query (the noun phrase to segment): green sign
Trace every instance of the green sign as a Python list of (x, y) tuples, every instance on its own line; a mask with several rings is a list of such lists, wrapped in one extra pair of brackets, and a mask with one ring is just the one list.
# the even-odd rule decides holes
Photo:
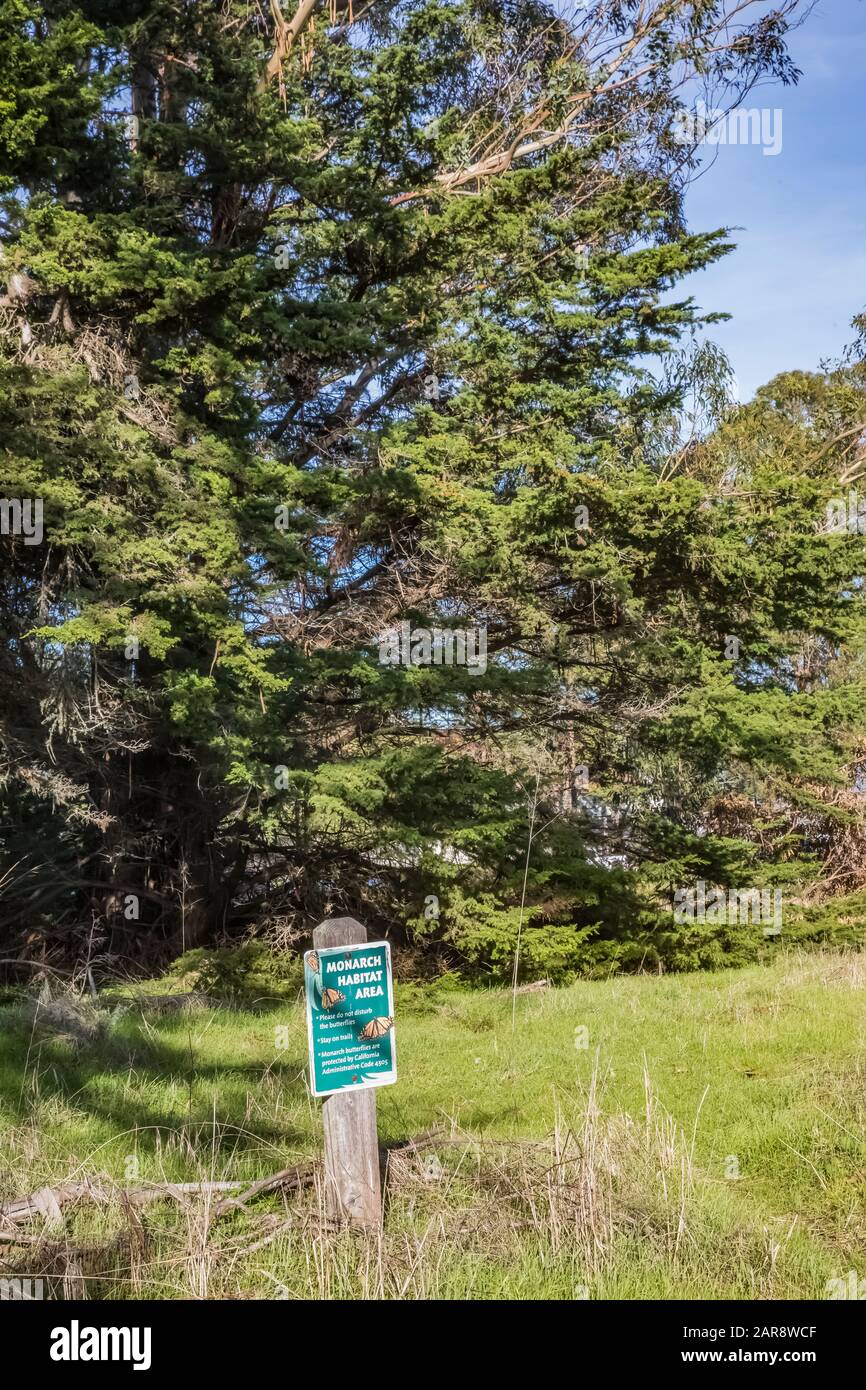
[(311, 1091), (315, 1097), (340, 1091), (390, 1084), (397, 1081), (390, 948), (386, 941), (308, 951), (304, 957), (306, 1002), (310, 1058)]

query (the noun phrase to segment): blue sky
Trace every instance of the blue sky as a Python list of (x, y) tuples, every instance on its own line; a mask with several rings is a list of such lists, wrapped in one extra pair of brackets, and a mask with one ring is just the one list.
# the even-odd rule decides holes
[(791, 37), (790, 50), (803, 75), (797, 87), (766, 84), (753, 91), (742, 105), (782, 109), (782, 149), (777, 155), (764, 155), (759, 145), (704, 147), (704, 168), (686, 195), (687, 218), (693, 231), (729, 225), (738, 248), (716, 265), (681, 282), (704, 309), (728, 311), (733, 321), (712, 327), (709, 335), (726, 350), (738, 378), (740, 399), (748, 400), (756, 388), (784, 369), (817, 369), (822, 359), (837, 358), (854, 336), (849, 321), (866, 303), (866, 0), (819, 0), (812, 13)]

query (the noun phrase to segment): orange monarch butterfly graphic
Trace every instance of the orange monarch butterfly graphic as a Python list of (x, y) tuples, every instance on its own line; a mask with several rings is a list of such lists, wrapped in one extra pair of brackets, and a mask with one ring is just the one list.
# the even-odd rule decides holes
[(345, 995), (338, 990), (330, 988), (323, 988), (321, 997), (322, 999), (322, 1004), (325, 1009), (331, 1009), (336, 1003), (341, 1003), (345, 1001)]
[(313, 973), (318, 974), (320, 971), (320, 964), (318, 954), (314, 951), (309, 951), (306, 958), (308, 967)]
[(373, 1019), (363, 1027), (360, 1033), (360, 1038), (367, 1040), (374, 1040), (382, 1037), (388, 1033), (393, 1026), (393, 1017), (378, 1017)]

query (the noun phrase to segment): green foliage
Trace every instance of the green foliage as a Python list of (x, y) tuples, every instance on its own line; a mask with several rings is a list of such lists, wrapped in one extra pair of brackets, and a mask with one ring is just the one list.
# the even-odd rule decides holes
[(866, 942), (866, 890), (862, 890), (834, 898), (818, 906), (801, 908), (795, 911), (791, 934), (792, 939), (841, 949), (850, 945), (862, 950)]
[(394, 985), (395, 1001), (395, 1009), (399, 1011), (400, 1016), (437, 1013), (442, 1005), (452, 1000), (466, 989), (466, 981), (458, 971), (447, 971), (428, 981), (411, 979), (397, 980)]
[[(420, 944), (437, 967), (506, 978), (520, 942), (520, 976), (707, 964), (744, 957), (733, 937), (673, 930), (670, 894), (692, 879), (759, 886), (815, 877), (856, 814), (832, 801), (849, 778), (863, 719), (861, 552), (857, 538), (820, 525), (864, 405), (858, 371), (779, 378), (747, 408), (728, 409), (726, 363), (699, 335), (709, 319), (672, 289), (731, 249), (724, 229), (690, 232), (682, 214), (684, 152), (670, 141), (683, 67), (738, 91), (760, 76), (796, 77), (784, 50), (785, 16), (760, 4), (627, 7), (591, 41), (546, 5), (417, 0), (311, 28), (283, 59), (279, 82), (263, 80), (273, 17), (238, 0), (178, 7), (144, 0), (128, 11), (86, 0), (69, 14), (33, 0), (0, 4), (0, 276), (0, 492), (43, 500), (45, 545), (2, 538), (0, 660), (5, 930), (18, 949), (92, 960), (95, 970), (144, 965), (281, 920), (298, 942), (322, 916), (353, 913), (374, 933)], [(378, 637), (404, 620), (419, 627), (484, 628), (488, 666), (385, 664)], [(258, 969), (245, 948), (231, 967), (201, 961), (205, 981), (232, 990)]]
[(231, 1002), (240, 1007), (280, 997), (294, 999), (303, 987), (303, 964), (297, 956), (271, 950), (263, 943), (247, 942), (232, 948), (195, 948), (185, 953), (172, 962), (166, 977), (186, 989), (198, 991), (211, 998)]

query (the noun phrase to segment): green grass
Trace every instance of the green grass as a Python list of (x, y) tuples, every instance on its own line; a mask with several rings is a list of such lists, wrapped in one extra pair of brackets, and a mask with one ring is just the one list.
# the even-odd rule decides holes
[[(514, 1026), (508, 992), (397, 993), (398, 1084), (378, 1091), (379, 1134), (386, 1143), (441, 1126), (435, 1142), (391, 1157), (383, 1241), (330, 1229), (322, 1217), (320, 1191), (271, 1196), (212, 1222), (205, 1199), (151, 1204), (134, 1217), (118, 1202), (64, 1209), (64, 1225), (26, 1246), (0, 1246), (6, 1270), (64, 1276), (67, 1292), (86, 1289), (91, 1297), (726, 1298), (825, 1298), (828, 1279), (866, 1270), (866, 1009), (866, 954), (783, 954), (769, 967), (692, 975), (625, 977), (517, 997)], [(280, 1001), (248, 1011), (221, 1009), (168, 1018), (123, 1014), (102, 1036), (77, 1044), (22, 1025), (9, 1008), (0, 1064), (0, 1198), (87, 1176), (106, 1175), (121, 1188), (150, 1182), (253, 1179), (319, 1153), (321, 1107), (305, 1091), (305, 1020), (297, 1002)], [(34, 1241), (40, 1223), (21, 1228)]]

